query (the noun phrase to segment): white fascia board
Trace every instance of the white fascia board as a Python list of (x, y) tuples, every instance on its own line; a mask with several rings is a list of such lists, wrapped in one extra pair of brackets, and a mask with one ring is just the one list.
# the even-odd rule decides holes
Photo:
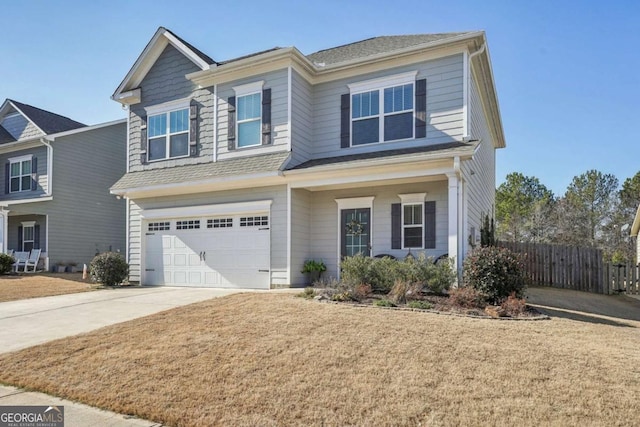
[(28, 199), (6, 200), (0, 202), (0, 207), (8, 207), (16, 205), (26, 204), (31, 203), (46, 202), (51, 201), (53, 200), (53, 196), (45, 196), (47, 197), (43, 197)]
[(141, 88), (137, 88), (124, 92), (112, 95), (112, 99), (124, 105), (133, 105), (141, 102)]
[(147, 220), (165, 218), (195, 217), (212, 215), (227, 215), (264, 212), (269, 212), (272, 204), (272, 200), (261, 200), (257, 201), (206, 205), (188, 206), (167, 208), (145, 209), (140, 212), (140, 217)]
[(25, 140), (20, 140), (0, 145), (0, 154), (32, 148), (43, 145), (39, 140), (44, 137), (39, 136), (38, 137)]

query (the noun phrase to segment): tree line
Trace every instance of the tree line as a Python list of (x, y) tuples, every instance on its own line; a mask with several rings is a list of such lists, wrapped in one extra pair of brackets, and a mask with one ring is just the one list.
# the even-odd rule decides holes
[(605, 258), (615, 263), (635, 262), (635, 242), (628, 236), (640, 201), (640, 172), (625, 180), (621, 187), (616, 176), (595, 170), (590, 170), (580, 175), (575, 176), (563, 195), (558, 197), (535, 177), (515, 172), (508, 174), (505, 181), (496, 190), (496, 232), (499, 240), (518, 242), (549, 243), (577, 246), (597, 247), (603, 250)]

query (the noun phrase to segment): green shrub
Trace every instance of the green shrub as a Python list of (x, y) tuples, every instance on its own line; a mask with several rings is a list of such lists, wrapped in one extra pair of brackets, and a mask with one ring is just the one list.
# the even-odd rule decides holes
[(466, 309), (483, 308), (486, 306), (485, 297), (482, 293), (473, 287), (466, 286), (452, 289), (449, 294), (449, 303), (453, 306)]
[(106, 286), (113, 286), (121, 284), (126, 280), (129, 273), (129, 266), (121, 254), (114, 252), (105, 252), (95, 256), (90, 263), (90, 274), (93, 281)]
[(401, 281), (429, 288), (432, 292), (439, 293), (449, 288), (456, 278), (451, 262), (443, 262), (436, 264), (422, 253), (415, 257), (410, 257), (401, 260), (397, 260), (386, 257), (380, 259), (367, 257), (360, 254), (344, 258), (341, 264), (341, 281), (352, 289), (356, 286), (362, 284), (369, 284), (374, 292), (381, 293), (389, 293), (397, 281)]
[(374, 302), (374, 306), (381, 307), (396, 307), (396, 304), (386, 299), (380, 299), (382, 300), (377, 300)]
[(410, 308), (417, 309), (421, 309), (425, 310), (433, 308), (433, 306), (430, 302), (426, 301), (416, 300), (412, 300), (414, 301), (409, 301), (407, 305)]
[(3, 274), (11, 272), (13, 268), (13, 264), (15, 263), (15, 258), (7, 254), (2, 253), (1, 255), (0, 253), (0, 274)]
[(464, 278), (465, 284), (474, 288), (484, 294), (488, 302), (495, 304), (499, 303), (513, 293), (519, 298), (523, 296), (526, 286), (523, 266), (521, 256), (504, 248), (492, 247), (475, 248), (467, 257), (464, 262)]
[(326, 271), (326, 267), (325, 263), (321, 260), (322, 261), (311, 260), (307, 260), (304, 264), (301, 273), (309, 273), (316, 272), (321, 273)]

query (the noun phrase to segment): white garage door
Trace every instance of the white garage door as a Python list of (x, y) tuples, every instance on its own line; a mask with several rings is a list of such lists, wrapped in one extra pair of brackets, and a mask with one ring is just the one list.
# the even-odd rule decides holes
[(157, 285), (268, 289), (270, 285), (270, 230), (268, 213), (245, 215), (232, 215), (221, 217), (185, 218), (147, 221), (145, 225), (145, 253), (143, 282), (148, 285)]

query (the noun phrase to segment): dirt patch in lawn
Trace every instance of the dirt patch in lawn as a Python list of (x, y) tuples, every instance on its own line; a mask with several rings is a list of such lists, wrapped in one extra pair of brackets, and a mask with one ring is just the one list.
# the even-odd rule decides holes
[(239, 294), (200, 303), (0, 356), (0, 382), (33, 389), (175, 426), (264, 425), (634, 425), (640, 412), (640, 362), (638, 322), (624, 321), (624, 327), (583, 322), (563, 318), (542, 322), (500, 322), (417, 312), (363, 309), (333, 304), (319, 304), (288, 294)]
[(41, 274), (24, 274), (0, 276), (0, 302), (2, 302), (32, 298), (73, 293), (89, 291), (97, 287), (88, 280), (82, 280), (82, 273), (56, 274), (51, 273)]

